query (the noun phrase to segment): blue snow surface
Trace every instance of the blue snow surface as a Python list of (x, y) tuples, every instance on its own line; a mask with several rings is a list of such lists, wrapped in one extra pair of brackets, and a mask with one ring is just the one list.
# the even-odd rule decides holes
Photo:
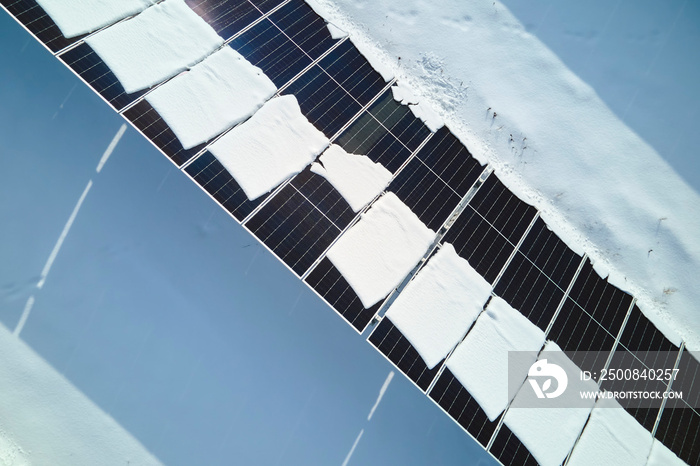
[[(101, 172), (96, 174), (97, 162), (124, 121), (7, 15), (0, 12), (0, 103), (0, 323), (12, 332), (30, 295), (37, 300), (19, 337), (164, 463), (174, 465), (341, 465), (362, 428), (363, 435), (349, 464), (378, 465), (488, 465), (496, 462), (403, 376), (395, 376), (371, 421), (366, 419), (390, 370), (390, 364), (135, 130), (129, 128)], [(42, 269), (89, 179), (94, 182), (41, 290), (36, 288)]]
[(700, 166), (695, 135), (700, 124), (700, 61), (697, 56), (700, 45), (700, 2), (691, 0), (592, 0), (583, 2), (575, 0), (501, 0), (526, 28), (549, 48), (580, 78), (592, 87), (613, 112), (663, 157), (690, 186), (700, 193)]

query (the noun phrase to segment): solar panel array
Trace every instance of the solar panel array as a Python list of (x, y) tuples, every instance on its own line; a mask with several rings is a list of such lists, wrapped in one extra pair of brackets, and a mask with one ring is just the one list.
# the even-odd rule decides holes
[[(631, 296), (599, 277), (588, 258), (579, 256), (549, 229), (536, 210), (513, 195), (489, 168), (481, 165), (446, 126), (433, 133), (410, 110), (394, 100), (390, 86), (347, 38), (333, 39), (325, 22), (302, 0), (186, 0), (187, 5), (210, 25), (229, 45), (254, 65), (260, 67), (279, 89), (277, 95), (294, 94), (305, 117), (334, 143), (351, 153), (364, 154), (394, 174), (388, 188), (437, 234), (435, 245), (421, 265), (443, 244), (448, 243), (492, 286), (492, 296), (501, 297), (536, 325), (564, 350), (573, 352), (572, 360), (584, 370), (602, 367), (605, 361), (588, 361), (582, 351), (614, 352), (639, 367), (654, 368), (677, 361), (656, 361), (658, 350), (678, 354), (679, 377), (671, 386), (699, 394), (700, 363), (686, 350), (673, 345), (642, 313)], [(80, 37), (65, 39), (52, 19), (32, 0), (0, 0), (1, 5), (21, 24), (261, 242), (360, 334), (376, 322), (367, 340), (436, 403), (449, 416), (503, 464), (537, 464), (525, 446), (499, 418), (492, 422), (443, 361), (431, 370), (401, 331), (383, 314), (403, 288), (396, 289), (388, 298), (366, 309), (351, 286), (326, 255), (331, 245), (361, 218), (329, 181), (307, 168), (271, 192), (251, 202), (237, 182), (208, 149), (210, 141), (186, 150), (165, 121), (145, 99), (146, 90), (128, 95), (108, 66)], [(638, 422), (688, 464), (700, 464), (700, 413), (690, 406), (700, 406), (700, 400), (672, 400), (660, 409), (626, 407)], [(670, 389), (664, 382), (636, 381), (630, 389)], [(419, 265), (404, 281), (404, 286), (420, 269)]]

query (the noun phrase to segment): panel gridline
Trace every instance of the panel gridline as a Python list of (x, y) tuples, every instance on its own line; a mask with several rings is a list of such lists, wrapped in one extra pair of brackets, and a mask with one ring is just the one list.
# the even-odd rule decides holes
[(229, 39), (241, 30), (262, 16), (262, 13), (250, 2), (246, 0), (185, 0), (186, 4), (203, 19), (225, 40)]
[(315, 60), (319, 58), (337, 42), (331, 36), (325, 21), (319, 16), (302, 0), (291, 0), (279, 9), (268, 16), (269, 20), (283, 31), (289, 38), (295, 44), (308, 55), (311, 59)]
[(504, 424), (502, 424), (491, 447), (490, 451), (503, 465), (508, 465), (538, 466), (537, 462), (530, 452), (512, 431)]
[(436, 365), (433, 369), (429, 369), (417, 351), (388, 318), (383, 318), (371, 334), (368, 340), (377, 350), (387, 357), (398, 369), (418, 386), (424, 393), (428, 388), (438, 372), (441, 364)]
[(391, 89), (387, 89), (368, 109), (368, 113), (379, 122), (397, 139), (411, 152), (413, 152), (418, 149), (425, 139), (431, 132), (420, 119), (416, 118), (408, 107), (397, 102), (393, 97), (393, 93)]

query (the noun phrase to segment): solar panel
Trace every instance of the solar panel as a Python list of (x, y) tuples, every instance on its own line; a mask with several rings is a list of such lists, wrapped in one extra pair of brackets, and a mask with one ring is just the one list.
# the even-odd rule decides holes
[(299, 276), (303, 275), (340, 234), (341, 229), (337, 226), (316, 206), (311, 202), (291, 183), (284, 187), (249, 220), (245, 225), (258, 239), (266, 245), (286, 264)]
[(620, 339), (620, 344), (635, 352), (650, 351), (658, 351), (662, 352), (671, 351), (677, 351), (678, 347), (668, 340), (643, 314), (636, 304), (632, 310)]
[(258, 206), (269, 196), (263, 196), (253, 201), (249, 200), (239, 185), (213, 154), (207, 151), (186, 167), (185, 172), (241, 223)]
[(230, 45), (254, 65), (260, 67), (267, 76), (279, 87), (283, 86), (313, 61), (298, 47), (293, 43), (273, 23), (266, 19), (258, 23), (248, 30), (231, 41)]
[(114, 109), (118, 111), (130, 104), (146, 93), (146, 90), (141, 91), (130, 94), (126, 93), (123, 87), (115, 75), (97, 54), (93, 50), (87, 43), (82, 43), (58, 56), (67, 65), (111, 105)]
[(490, 421), (485, 413), (476, 401), (447, 368), (445, 368), (430, 391), (428, 396), (435, 402), (464, 429), (476, 439), (483, 447), (487, 446), (500, 420)]
[(50, 50), (55, 53), (81, 40), (85, 35), (68, 39), (64, 37), (60, 30), (53, 20), (48, 16), (35, 0), (0, 0), (0, 4), (10, 13), (42, 43)]
[(688, 405), (697, 409), (700, 408), (700, 364), (696, 358), (688, 350), (684, 348), (679, 362), (677, 375), (672, 384), (673, 391), (682, 391), (683, 395), (683, 399)]
[(537, 466), (538, 463), (528, 450), (517, 437), (504, 423), (500, 428), (498, 433), (491, 447), (490, 451), (503, 465), (518, 465)]
[(432, 230), (437, 231), (448, 218), (450, 214), (462, 198), (455, 192), (417, 157), (412, 159), (390, 184), (388, 190), (393, 192)]
[(417, 351), (393, 324), (388, 318), (384, 318), (377, 326), (368, 339), (370, 343), (423, 391), (426, 391), (439, 370), (440, 364), (431, 369), (429, 369)]
[(229, 39), (245, 27), (263, 15), (251, 2), (244, 0), (185, 0), (187, 5), (208, 23), (219, 35), (225, 39)]
[(266, 13), (285, 3), (285, 0), (249, 0), (252, 4), (262, 12)]
[(681, 459), (690, 465), (695, 465), (700, 464), (700, 414), (683, 400), (675, 399), (669, 399), (662, 413), (661, 419), (656, 432), (655, 437), (670, 449)]
[(145, 100), (141, 100), (123, 112), (123, 115), (159, 149), (177, 165), (181, 166), (206, 147), (206, 144), (201, 144), (190, 149), (184, 149), (178, 138), (149, 102)]
[(412, 152), (418, 149), (425, 139), (430, 134), (430, 130), (424, 125), (422, 121), (415, 117), (408, 107), (399, 103), (394, 99), (392, 90), (388, 89), (368, 108), (368, 112), (379, 122), (397, 139), (408, 149)]
[(306, 277), (305, 282), (339, 314), (359, 332), (363, 332), (382, 304), (378, 303), (369, 309), (365, 309), (359, 298), (341, 274), (328, 258), (324, 258), (319, 263)]
[(331, 36), (325, 21), (321, 18), (302, 0), (291, 0), (280, 8), (269, 15), (270, 21), (276, 25), (286, 36), (312, 59), (318, 59), (337, 42)]

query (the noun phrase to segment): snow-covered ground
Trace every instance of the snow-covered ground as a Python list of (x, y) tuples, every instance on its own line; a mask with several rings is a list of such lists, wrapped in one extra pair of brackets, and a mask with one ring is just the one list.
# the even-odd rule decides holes
[[(523, 199), (539, 208), (548, 224), (578, 253), (587, 252), (601, 276), (608, 276), (613, 284), (635, 295), (643, 312), (675, 342), (685, 339), (690, 349), (700, 349), (700, 287), (695, 285), (700, 271), (700, 196), (671, 166), (602, 101), (594, 89), (575, 74), (498, 1), (418, 0), (369, 2), (362, 0), (308, 0), (313, 7), (336, 26), (347, 31), (372, 63), (381, 63), (385, 75), (392, 74), (415, 89), (413, 98), (432, 105), (478, 159), (492, 163), (503, 182)], [(597, 84), (606, 88), (625, 87), (625, 82), (612, 75)], [(648, 67), (653, 67), (663, 48), (646, 46), (651, 52)], [(637, 57), (619, 56), (620, 67)], [(665, 85), (674, 86), (673, 76), (668, 76)], [(624, 20), (606, 27), (624, 27)], [(698, 45), (688, 44), (688, 55)], [(697, 104), (697, 93), (687, 93)]]

